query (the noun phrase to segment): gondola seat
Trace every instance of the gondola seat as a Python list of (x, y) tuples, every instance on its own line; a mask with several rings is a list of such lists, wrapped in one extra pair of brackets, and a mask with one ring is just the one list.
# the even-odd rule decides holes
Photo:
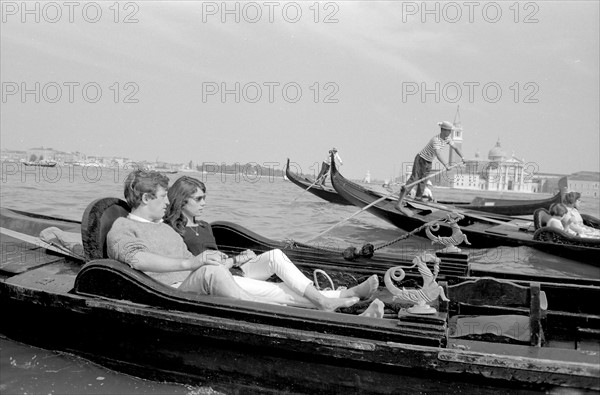
[(546, 226), (548, 222), (552, 217), (552, 216), (547, 209), (543, 208), (539, 208), (534, 211), (533, 219), (534, 221), (534, 226), (536, 230)]
[(546, 226), (536, 230), (532, 238), (537, 241), (541, 241), (549, 243), (588, 247), (594, 249), (600, 248), (600, 238), (582, 237), (572, 235), (562, 230)]
[(130, 211), (128, 204), (124, 201), (117, 198), (108, 197), (106, 198), (100, 198), (90, 203), (84, 212), (81, 227), (82, 241), (84, 249), (85, 259), (87, 261), (98, 259), (103, 259), (108, 257), (107, 252), (106, 239), (107, 235), (115, 220), (120, 217), (127, 217)]
[(441, 283), (450, 302), (441, 304), (440, 310), (455, 314), (449, 314), (448, 333), (449, 338), (465, 338), (473, 340), (480, 340), (541, 346), (543, 339), (543, 333), (541, 320), (547, 307), (545, 292), (540, 291), (540, 283), (532, 282), (529, 287), (519, 285), (506, 280), (501, 280), (489, 277), (484, 277), (476, 280), (467, 281), (450, 286), (445, 283)]
[[(541, 208), (534, 211), (534, 221), (535, 231), (533, 237), (534, 240), (539, 241), (557, 244), (564, 244), (594, 248), (600, 248), (600, 238), (581, 237), (570, 234), (563, 230), (546, 226), (548, 221), (552, 217), (546, 209)], [(594, 227), (598, 227), (598, 218), (583, 214), (582, 217), (586, 225)]]

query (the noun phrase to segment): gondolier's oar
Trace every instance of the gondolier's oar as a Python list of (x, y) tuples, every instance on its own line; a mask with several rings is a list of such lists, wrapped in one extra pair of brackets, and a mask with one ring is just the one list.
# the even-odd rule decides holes
[(413, 187), (414, 186), (430, 178), (434, 177), (455, 167), (462, 165), (462, 162), (460, 162), (437, 172), (428, 175), (407, 185), (404, 185), (401, 189), (398, 198), (398, 203), (397, 201), (396, 207), (400, 207), (402, 200), (403, 200), (406, 193), (407, 188)]
[(312, 187), (318, 183), (324, 176), (321, 176), (307, 188), (294, 198), (290, 203), (291, 204), (295, 202), (298, 198)]
[[(344, 222), (350, 219), (371, 207), (376, 204), (388, 198), (397, 193), (398, 192), (394, 191), (378, 199), (364, 207), (350, 216), (335, 224), (329, 228), (317, 235), (315, 239), (323, 235), (339, 225)], [(435, 173), (433, 173), (423, 178), (408, 185), (409, 186), (413, 186), (425, 180), (435, 176), (441, 173), (461, 164), (456, 164), (450, 167)], [(402, 194), (402, 189), (400, 193)], [(399, 205), (400, 199), (398, 203)]]
[(345, 222), (350, 219), (376, 204), (388, 198), (397, 193), (398, 192), (394, 191), (380, 198), (364, 207), (350, 216), (335, 224), (329, 228), (319, 234), (312, 239), (315, 239), (323, 235), (339, 225), (344, 222)]
[(31, 236), (26, 234), (14, 231), (0, 226), (0, 234), (4, 235), (9, 236), (22, 241), (42, 248), (78, 259), (83, 261), (84, 257), (77, 254), (63, 247), (47, 243), (38, 237)]
[(516, 224), (508, 221), (514, 218), (507, 218), (507, 221), (503, 221), (493, 218), (488, 217), (483, 213), (480, 215), (475, 213), (471, 210), (466, 210), (454, 207), (449, 207), (433, 203), (425, 202), (416, 202), (417, 204), (433, 208), (451, 213), (460, 214), (469, 217), (496, 224), (503, 225), (511, 226), (519, 228), (526, 228), (530, 226), (532, 222), (525, 220), (528, 226)]

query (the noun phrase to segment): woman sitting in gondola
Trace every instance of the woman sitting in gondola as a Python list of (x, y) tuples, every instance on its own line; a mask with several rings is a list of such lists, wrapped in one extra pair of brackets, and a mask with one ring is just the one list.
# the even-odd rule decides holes
[[(251, 295), (274, 303), (305, 307), (315, 307), (327, 310), (332, 310), (338, 307), (349, 306), (361, 299), (369, 298), (378, 287), (379, 282), (375, 274), (364, 282), (350, 289), (337, 291), (319, 291), (314, 287), (313, 282), (303, 275), (285, 254), (279, 248), (257, 255), (252, 250), (247, 250), (236, 256), (223, 255), (223, 265), (228, 268), (239, 267), (243, 273), (243, 276), (234, 275), (233, 277), (238, 286)], [(202, 214), (206, 201), (206, 186), (200, 181), (192, 177), (184, 176), (174, 182), (168, 191), (169, 204), (165, 216), (165, 222), (181, 235), (190, 252), (194, 255), (198, 255), (208, 250), (217, 250), (217, 245), (210, 224), (197, 218)], [(267, 281), (274, 273), (284, 282), (276, 283)]]
[(568, 213), (563, 218), (563, 226), (567, 229), (569, 229), (575, 232), (581, 237), (585, 237), (600, 238), (600, 229), (593, 228), (584, 224), (583, 219), (578, 209), (581, 202), (581, 193), (572, 191), (565, 194), (563, 201)]

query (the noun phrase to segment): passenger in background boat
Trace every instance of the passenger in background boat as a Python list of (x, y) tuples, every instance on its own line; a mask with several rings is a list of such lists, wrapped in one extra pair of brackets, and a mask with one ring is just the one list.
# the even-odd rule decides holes
[(335, 159), (339, 162), (340, 165), (343, 165), (341, 158), (337, 152), (337, 150), (334, 146), (329, 152), (327, 158), (323, 161), (322, 166), (320, 172), (317, 177), (317, 182), (320, 182), (321, 185), (324, 185), (328, 175), (329, 175), (329, 171), (331, 164), (331, 155), (333, 154)]
[(547, 227), (549, 227), (564, 231), (571, 235), (578, 235), (572, 230), (564, 227), (562, 220), (568, 212), (566, 206), (561, 203), (555, 203), (550, 206), (549, 211), (551, 217), (546, 224)]
[[(462, 160), (464, 160), (460, 149), (453, 144), (450, 134), (453, 128), (453, 124), (447, 121), (437, 123), (440, 127), (440, 133), (432, 138), (428, 143), (415, 157), (411, 175), (406, 184), (407, 185), (422, 179), (428, 175), (432, 168), (432, 163), (435, 156), (447, 170), (449, 166), (441, 156), (441, 149), (448, 145), (452, 149), (457, 153)], [(417, 191), (414, 199), (422, 200), (426, 186), (426, 182), (422, 182), (417, 185)], [(412, 187), (408, 187), (403, 194), (410, 194)], [(402, 191), (400, 194), (403, 195)]]
[[(361, 299), (369, 299), (379, 286), (377, 275), (373, 275), (364, 282), (350, 289), (337, 291), (318, 291), (313, 284), (291, 261), (281, 250), (276, 249), (257, 255), (249, 249), (236, 256), (221, 255), (223, 268), (239, 267), (245, 276), (231, 276), (237, 286), (253, 298), (258, 298), (267, 302), (304, 307), (315, 307), (327, 310), (349, 306)], [(168, 192), (169, 203), (164, 219), (181, 237), (191, 254), (199, 256), (209, 251), (217, 252), (217, 245), (210, 224), (197, 218), (202, 214), (206, 199), (206, 186), (200, 181), (192, 177), (184, 176), (174, 182)], [(275, 274), (284, 282), (276, 283), (265, 281)]]
[(585, 225), (578, 209), (581, 202), (581, 193), (572, 191), (566, 193), (563, 198), (563, 202), (566, 207), (568, 212), (563, 219), (563, 226), (574, 231), (581, 237), (585, 237), (600, 238), (600, 229), (596, 229)]

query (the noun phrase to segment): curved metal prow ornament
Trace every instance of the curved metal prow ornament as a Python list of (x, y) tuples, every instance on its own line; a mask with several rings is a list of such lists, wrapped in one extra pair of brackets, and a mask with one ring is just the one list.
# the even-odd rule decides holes
[[(388, 269), (384, 277), (384, 282), (388, 291), (394, 295), (393, 299), (405, 302), (413, 303), (413, 306), (407, 309), (408, 313), (419, 314), (433, 314), (437, 312), (436, 309), (427, 304), (434, 301), (440, 296), (444, 301), (449, 301), (446, 297), (442, 287), (437, 284), (436, 280), (439, 270), (440, 259), (432, 254), (423, 253), (413, 259), (413, 265), (409, 267), (403, 267), (399, 266)], [(416, 265), (423, 279), (423, 285), (421, 288), (409, 289), (404, 288), (400, 289), (394, 285), (392, 279), (398, 281), (402, 280), (405, 275), (404, 269), (414, 268)], [(434, 267), (433, 274), (428, 267), (426, 262), (435, 262)], [(396, 272), (400, 272), (399, 276)]]
[(463, 234), (457, 222), (464, 218), (464, 216), (458, 213), (452, 213), (447, 216), (445, 221), (452, 228), (452, 235), (448, 237), (444, 237), (433, 235), (432, 231), (437, 232), (440, 227), (440, 223), (435, 223), (427, 227), (425, 230), (427, 237), (432, 240), (432, 244), (441, 244), (447, 246), (439, 252), (450, 253), (458, 253), (462, 250), (456, 246), (463, 242), (468, 245), (472, 244), (468, 240), (466, 235)]

